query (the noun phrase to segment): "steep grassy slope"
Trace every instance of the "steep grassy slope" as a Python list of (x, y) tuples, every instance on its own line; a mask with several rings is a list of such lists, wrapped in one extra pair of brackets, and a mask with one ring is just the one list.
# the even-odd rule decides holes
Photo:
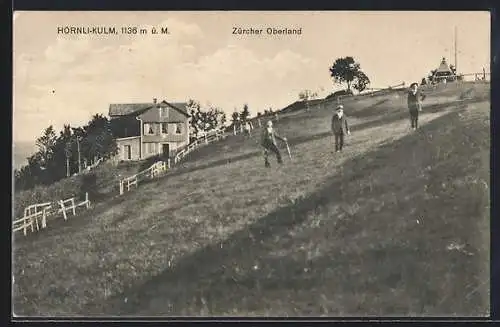
[[(71, 197), (84, 198), (84, 189), (89, 188), (85, 181), (90, 175), (81, 174), (62, 179), (50, 185), (38, 185), (31, 189), (15, 192), (13, 198), (14, 202), (13, 219), (19, 218), (23, 216), (25, 208), (32, 204), (48, 202), (63, 199), (67, 199)], [(134, 174), (144, 168), (144, 162), (122, 163), (115, 165), (110, 162), (105, 162), (92, 171), (91, 175), (95, 176), (95, 184), (93, 186), (91, 198), (95, 203), (118, 194), (119, 181), (121, 176), (129, 176)]]
[(294, 157), (283, 166), (265, 170), (256, 139), (233, 138), (199, 151), (180, 169), (163, 179), (151, 183), (97, 208), (90, 214), (52, 228), (15, 245), (14, 312), (24, 315), (114, 315), (267, 315), (282, 316), (305, 315), (486, 315), (489, 305), (489, 189), (489, 101), (482, 101), (459, 105), (441, 105), (422, 115), (422, 130), (409, 132), (403, 97), (390, 96), (387, 100), (374, 98), (346, 104), (346, 113), (350, 115), (353, 133), (343, 153), (334, 155), (328, 129), (330, 109), (280, 118), (278, 129), (289, 138)]

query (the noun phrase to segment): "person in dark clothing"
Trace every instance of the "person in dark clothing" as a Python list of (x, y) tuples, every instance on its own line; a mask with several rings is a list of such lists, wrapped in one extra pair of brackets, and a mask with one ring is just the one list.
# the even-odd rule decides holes
[(410, 116), (411, 126), (412, 129), (415, 130), (418, 128), (418, 123), (419, 113), (422, 109), (421, 101), (425, 100), (425, 95), (418, 90), (418, 84), (413, 82), (410, 86), (408, 93), (408, 107)]
[(277, 160), (278, 164), (283, 164), (282, 156), (279, 149), (277, 145), (276, 138), (286, 143), (287, 139), (284, 137), (282, 137), (277, 134), (273, 127), (272, 121), (268, 121), (267, 126), (263, 129), (262, 133), (261, 144), (264, 148), (264, 153), (265, 167), (270, 167), (269, 158), (269, 151), (275, 153)]
[(336, 109), (336, 113), (332, 116), (331, 127), (332, 131), (335, 137), (335, 152), (343, 151), (342, 150), (344, 143), (344, 135), (350, 135), (350, 131), (347, 120), (346, 116), (344, 114), (342, 105), (338, 105)]

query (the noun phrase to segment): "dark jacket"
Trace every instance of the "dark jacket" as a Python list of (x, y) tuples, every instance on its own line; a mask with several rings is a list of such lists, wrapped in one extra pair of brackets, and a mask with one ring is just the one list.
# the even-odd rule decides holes
[(331, 125), (332, 130), (334, 134), (348, 134), (349, 130), (347, 119), (344, 113), (340, 119), (337, 114), (334, 114), (332, 118)]
[(417, 91), (414, 95), (410, 89), (408, 92), (408, 107), (410, 111), (420, 111), (421, 109), (421, 102), (425, 97), (424, 93), (423, 95), (418, 89)]
[(266, 146), (268, 146), (272, 144), (276, 146), (277, 144), (276, 139), (285, 140), (280, 136), (278, 135), (274, 129), (273, 127), (270, 133), (267, 127), (264, 127), (262, 131), (261, 138), (261, 145)]

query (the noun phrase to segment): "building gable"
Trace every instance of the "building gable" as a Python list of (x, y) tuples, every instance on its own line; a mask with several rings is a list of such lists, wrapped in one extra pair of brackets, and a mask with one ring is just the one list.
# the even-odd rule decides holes
[(165, 101), (162, 102), (147, 109), (142, 112), (138, 117), (144, 122), (167, 122), (172, 123), (185, 122), (189, 119), (189, 114), (183, 110)]
[(190, 117), (187, 107), (187, 103), (170, 103), (165, 100), (158, 104), (152, 103), (140, 103), (118, 104), (110, 104), (109, 109), (109, 116), (115, 118), (113, 117), (134, 116), (139, 116), (150, 110), (157, 106), (163, 106), (171, 108), (177, 111), (182, 115), (186, 117)]

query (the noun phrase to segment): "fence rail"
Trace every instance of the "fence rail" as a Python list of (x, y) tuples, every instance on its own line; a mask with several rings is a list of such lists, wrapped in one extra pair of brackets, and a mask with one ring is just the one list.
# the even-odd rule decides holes
[(62, 213), (64, 220), (68, 220), (68, 212), (72, 213), (74, 217), (76, 214), (76, 208), (83, 206), (87, 209), (91, 208), (88, 194), (87, 192), (85, 195), (85, 200), (77, 204), (74, 196), (68, 199), (51, 202), (36, 204), (28, 206), (24, 211), (24, 217), (17, 219), (13, 221), (13, 232), (17, 232), (22, 230), (25, 237), (29, 228), (31, 232), (40, 231), (40, 222), (42, 230), (47, 227), (47, 218), (56, 216)]
[[(119, 181), (119, 194), (121, 195), (129, 191), (134, 187), (138, 187), (138, 185), (141, 181), (150, 180), (162, 175), (171, 167), (169, 158), (168, 162), (160, 161), (157, 162), (150, 167), (134, 175), (124, 178)], [(173, 159), (174, 163), (175, 164), (179, 163), (183, 158), (196, 149), (202, 146), (222, 139), (226, 137), (225, 133), (218, 131), (214, 131), (206, 134), (190, 144), (185, 148), (177, 153)]]
[(213, 131), (215, 132), (208, 133), (206, 134), (202, 137), (198, 139), (179, 152), (178, 152), (174, 158), (174, 164), (177, 164), (179, 162), (190, 153), (196, 149), (204, 145), (217, 141), (226, 137), (226, 136), (223, 132), (217, 131)]
[(121, 196), (125, 191), (129, 191), (133, 186), (137, 187), (140, 181), (148, 180), (153, 179), (164, 174), (169, 166), (167, 162), (162, 161), (158, 161), (148, 168), (134, 175), (125, 178), (119, 181), (119, 191)]
[(101, 163), (105, 160), (103, 158), (99, 158), (94, 164), (90, 165), (85, 168), (88, 172), (89, 171), (95, 168)]

